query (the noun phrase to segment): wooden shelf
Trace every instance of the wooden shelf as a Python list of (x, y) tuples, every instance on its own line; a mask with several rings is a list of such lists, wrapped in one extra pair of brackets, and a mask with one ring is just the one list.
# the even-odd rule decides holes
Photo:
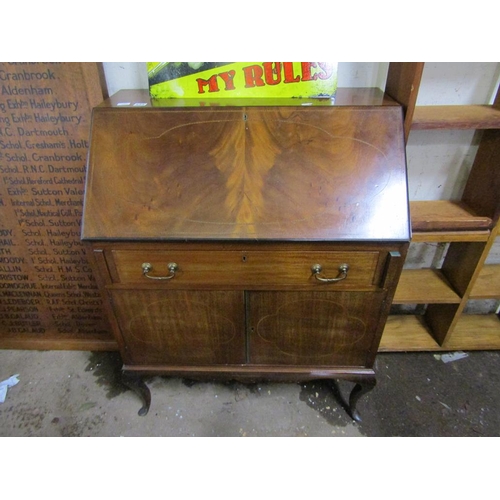
[(425, 351), (440, 350), (441, 348), (433, 338), (429, 329), (422, 316), (408, 315), (390, 315), (386, 324), (379, 348), (379, 352), (410, 351)]
[(463, 314), (459, 320), (449, 341), (443, 346), (443, 350), (493, 350), (500, 349), (500, 320), (495, 314), (483, 315), (471, 315)]
[(444, 231), (442, 232), (413, 232), (412, 237), (413, 242), (487, 242), (491, 231)]
[(492, 220), (488, 217), (478, 216), (463, 203), (459, 201), (439, 200), (435, 201), (414, 201), (410, 202), (410, 208), (413, 233), (438, 232), (463, 232), (489, 231), (492, 225)]
[(460, 303), (461, 299), (459, 295), (454, 291), (440, 270), (434, 269), (412, 269), (410, 270), (403, 270), (395, 295), (393, 302), (395, 304), (412, 304), (435, 303)]
[(486, 350), (500, 350), (500, 319), (495, 315), (463, 315), (458, 322), (450, 339), (445, 345), (441, 346), (434, 340), (422, 316), (404, 315), (391, 315), (388, 319), (379, 348), (379, 352), (424, 351)]
[(413, 116), (412, 129), (491, 129), (500, 128), (500, 110), (494, 108), (488, 105), (438, 105), (436, 106), (416, 106)]
[(472, 299), (500, 299), (500, 264), (495, 264), (491, 265), (487, 265), (482, 268), (473, 288), (469, 298)]

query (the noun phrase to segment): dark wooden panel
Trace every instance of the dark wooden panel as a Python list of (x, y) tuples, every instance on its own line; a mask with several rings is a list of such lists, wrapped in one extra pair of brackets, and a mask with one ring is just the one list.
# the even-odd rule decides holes
[(270, 381), (299, 381), (325, 379), (346, 379), (356, 383), (364, 377), (375, 375), (374, 370), (369, 368), (355, 367), (330, 367), (319, 370), (317, 366), (290, 366), (282, 365), (278, 366), (266, 365), (243, 365), (238, 365), (197, 366), (177, 365), (124, 365), (124, 369), (130, 372), (136, 372), (142, 375), (167, 375), (181, 377), (186, 377), (190, 379), (229, 380), (238, 380), (244, 382)]
[(461, 313), (462, 307), (458, 304), (428, 304), (425, 314), (425, 319), (432, 333), (432, 335), (439, 345), (442, 346), (443, 344), (452, 333), (454, 325), (458, 319), (458, 315)]
[(116, 238), (125, 239), (335, 240), (340, 241), (408, 240), (409, 231), (403, 134), (400, 107), (351, 107), (318, 107), (175, 109), (171, 110), (99, 108), (94, 111), (83, 234), (84, 239)]
[(66, 349), (116, 348), (103, 314), (101, 297), (80, 238), (80, 225), (83, 209), (83, 196), (86, 159), (90, 126), (91, 108), (103, 100), (97, 63), (0, 63), (0, 348)]
[(365, 366), (385, 293), (327, 292), (251, 292), (249, 296), (250, 363), (308, 365)]
[(498, 223), (500, 216), (500, 130), (485, 130), (483, 134), (462, 198), (464, 202), (474, 209), (476, 213), (492, 218), (494, 225)]
[(243, 292), (158, 291), (144, 290), (127, 291), (114, 289), (110, 293), (121, 333), (127, 347), (123, 355), (125, 362), (129, 364), (183, 364), (187, 365), (245, 363), (245, 336)]
[(484, 252), (486, 243), (474, 242), (465, 243), (463, 242), (452, 242), (449, 247), (442, 266), (442, 272), (452, 286), (462, 297), (465, 295), (473, 276), (478, 273), (478, 266), (484, 258)]
[(420, 62), (390, 62), (386, 84), (386, 93), (403, 105), (405, 117), (404, 122), (405, 138), (406, 143), (411, 129), (420, 83), (424, 68), (424, 63)]

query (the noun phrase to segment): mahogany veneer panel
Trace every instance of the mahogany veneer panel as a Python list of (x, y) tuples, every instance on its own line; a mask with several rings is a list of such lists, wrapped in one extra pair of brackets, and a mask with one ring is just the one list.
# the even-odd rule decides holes
[(305, 109), (300, 107), (260, 108), (193, 108), (161, 110), (151, 108), (143, 109), (99, 108), (94, 109), (83, 230), (83, 239), (102, 239), (157, 240), (202, 238), (206, 239), (327, 240), (347, 241), (384, 240), (407, 240), (409, 235), (403, 136), (400, 109), (392, 106), (374, 108), (331, 106)]
[(242, 292), (214, 291), (172, 291), (166, 292), (153, 290), (112, 291), (112, 297), (123, 337), (127, 346), (126, 360), (130, 363), (182, 364), (183, 365), (245, 363), (244, 305)]
[(378, 286), (382, 269), (379, 265), (380, 253), (375, 251), (315, 252), (297, 250), (272, 252), (264, 250), (224, 251), (214, 249), (207, 251), (165, 250), (161, 251), (127, 250), (113, 250), (113, 260), (117, 270), (117, 277), (120, 283), (133, 283), (137, 285), (145, 285), (149, 281), (143, 275), (141, 266), (145, 259), (154, 267), (150, 274), (154, 276), (168, 275), (167, 267), (169, 262), (175, 262), (179, 267), (175, 280), (166, 284), (167, 288), (202, 286), (208, 283), (212, 286), (222, 285), (235, 286), (247, 286), (291, 285), (317, 288), (320, 284), (313, 275), (310, 267), (317, 263), (323, 266), (325, 276), (334, 277), (339, 274), (339, 268), (344, 262), (349, 265), (348, 278), (337, 284), (336, 289), (352, 288), (369, 290)]
[(329, 366), (365, 366), (372, 341), (371, 319), (378, 315), (384, 295), (383, 293), (366, 294), (362, 293), (316, 292), (253, 292), (250, 298), (249, 307), (251, 339), (249, 350), (251, 363)]

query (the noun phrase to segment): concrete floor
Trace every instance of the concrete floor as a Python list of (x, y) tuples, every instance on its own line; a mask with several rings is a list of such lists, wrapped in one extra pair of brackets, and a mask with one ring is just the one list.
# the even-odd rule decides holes
[[(70, 351), (18, 351), (0, 350), (0, 382), (18, 373), (20, 383), (8, 390), (5, 402), (0, 405), (0, 436), (277, 436), (354, 437), (377, 436), (500, 436), (500, 352), (468, 352), (465, 358), (445, 363), (440, 353), (383, 353), (378, 356), (376, 366), (378, 385), (359, 401), (358, 408), (363, 420), (359, 423), (349, 418), (338, 399), (324, 381), (299, 384), (260, 383), (256, 384), (196, 382), (178, 378), (149, 377), (145, 379), (153, 394), (150, 413), (144, 417), (136, 415), (141, 405), (136, 395), (122, 385), (119, 378), (121, 363), (117, 353), (105, 353)], [(353, 385), (345, 381), (338, 384), (340, 394), (346, 397)]]

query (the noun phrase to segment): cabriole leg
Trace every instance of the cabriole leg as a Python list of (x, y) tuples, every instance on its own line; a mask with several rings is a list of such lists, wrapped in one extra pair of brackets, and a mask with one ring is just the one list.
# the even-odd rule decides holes
[(143, 405), (137, 414), (140, 416), (145, 416), (148, 412), (150, 407), (151, 401), (151, 394), (149, 389), (141, 377), (134, 373), (123, 371), (122, 374), (122, 382), (130, 389), (139, 396), (143, 403)]
[(355, 420), (359, 422), (362, 420), (356, 408), (357, 403), (360, 398), (371, 390), (376, 386), (376, 380), (375, 376), (361, 380), (358, 380), (355, 385), (350, 394), (349, 401), (349, 406), (348, 411), (351, 417)]

